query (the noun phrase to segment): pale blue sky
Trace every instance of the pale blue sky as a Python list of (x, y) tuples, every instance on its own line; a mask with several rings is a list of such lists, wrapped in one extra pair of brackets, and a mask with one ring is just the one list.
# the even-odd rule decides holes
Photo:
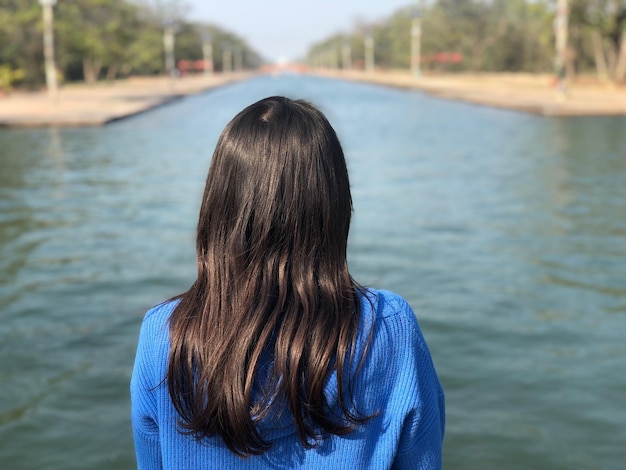
[(281, 59), (296, 59), (304, 56), (310, 45), (334, 33), (350, 30), (358, 20), (371, 21), (384, 18), (402, 7), (417, 3), (413, 0), (223, 0), (219, 1), (197, 0), (187, 0), (191, 7), (190, 18), (211, 22), (230, 30), (247, 40), (249, 44), (270, 61), (277, 61)]

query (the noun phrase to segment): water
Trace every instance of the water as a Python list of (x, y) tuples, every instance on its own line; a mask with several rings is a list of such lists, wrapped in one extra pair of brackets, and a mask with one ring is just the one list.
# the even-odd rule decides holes
[(545, 118), (436, 99), (417, 93), (320, 79), (291, 77), (262, 78), (221, 88), (103, 128), (47, 130), (0, 130), (0, 469), (129, 469), (135, 467), (129, 418), (128, 384), (141, 316), (148, 307), (186, 288), (195, 276), (194, 231), (206, 171), (220, 130), (237, 111), (259, 98), (278, 93), (310, 99), (324, 110), (342, 138), (351, 173), (355, 213), (349, 257), (354, 276), (363, 283), (397, 291), (408, 299), (416, 311), (447, 394), (447, 422), (444, 459), (445, 469), (621, 469), (626, 455), (626, 118), (563, 119)]

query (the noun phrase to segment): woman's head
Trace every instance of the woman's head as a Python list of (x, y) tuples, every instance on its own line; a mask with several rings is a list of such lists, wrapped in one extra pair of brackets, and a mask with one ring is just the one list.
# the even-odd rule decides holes
[[(284, 403), (293, 417), (300, 441), (309, 448), (317, 443), (323, 433), (346, 434), (364, 420), (349, 410), (344, 387), (350, 384), (360, 312), (358, 287), (350, 276), (345, 256), (351, 212), (351, 199), (346, 165), (338, 138), (323, 114), (309, 103), (271, 96), (246, 108), (227, 125), (218, 142), (209, 171), (200, 212), (197, 237), (198, 278), (192, 287), (183, 295), (170, 320), (170, 351), (167, 381), (170, 393), (184, 431), (199, 439), (219, 434), (231, 450), (243, 455), (263, 452), (270, 445), (259, 432), (256, 424), (269, 416), (273, 405)], [(337, 373), (337, 403), (329, 403), (324, 387), (331, 373)], [(263, 395), (252, 394), (260, 382)]]
[(342, 149), (334, 130), (323, 114), (311, 104), (282, 97), (270, 97), (250, 105), (238, 114), (224, 129), (214, 153), (205, 188), (198, 229), (198, 255), (201, 262), (210, 248), (206, 244), (217, 243), (231, 255), (234, 262), (242, 268), (268, 254), (288, 251), (293, 255), (301, 254), (304, 260), (314, 256), (319, 263), (325, 257), (337, 261), (344, 260), (351, 213), (351, 200), (347, 169)]

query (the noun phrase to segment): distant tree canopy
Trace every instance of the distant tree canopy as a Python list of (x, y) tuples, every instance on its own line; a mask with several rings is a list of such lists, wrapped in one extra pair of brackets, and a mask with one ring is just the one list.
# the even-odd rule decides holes
[[(515, 72), (550, 72), (554, 70), (555, 42), (554, 24), (557, 0), (434, 0), (421, 3), (426, 5), (420, 13), (422, 30), (421, 51), (422, 66), (425, 70)], [(601, 77), (623, 82), (626, 76), (626, 0), (569, 0), (569, 35), (567, 64), (568, 74), (595, 72)], [(349, 32), (332, 36), (312, 46), (306, 55), (309, 63), (334, 67), (341, 64), (341, 52), (346, 43), (351, 45), (353, 63), (358, 66), (364, 61), (364, 39), (368, 34), (373, 38), (375, 62), (379, 68), (408, 68), (410, 64), (411, 44), (411, 26), (418, 2), (413, 2), (381, 21), (353, 26)]]
[[(244, 68), (258, 67), (262, 61), (261, 57), (241, 38), (212, 24), (192, 22), (185, 19), (185, 10), (177, 0), (132, 1), (128, 0), (58, 0), (54, 10), (54, 26), (57, 67), (65, 80), (79, 80), (94, 81), (100, 78), (112, 79), (137, 74), (158, 74), (164, 71), (163, 31), (165, 25), (173, 25), (176, 31), (175, 54), (176, 60), (202, 60), (202, 35), (209, 35), (213, 48), (214, 70), (222, 70), (222, 50), (226, 47), (242, 51)], [(38, 0), (2, 0), (0, 7), (0, 68), (27, 86), (36, 86), (44, 82), (42, 8)]]

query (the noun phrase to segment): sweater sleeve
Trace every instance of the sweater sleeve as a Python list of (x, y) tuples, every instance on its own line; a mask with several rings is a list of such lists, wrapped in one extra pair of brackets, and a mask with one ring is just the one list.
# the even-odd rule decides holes
[(414, 419), (410, 415), (403, 429), (401, 438), (404, 442), (404, 446), (398, 450), (394, 460), (393, 469), (399, 470), (404, 469), (435, 470), (442, 468), (442, 445), (445, 421), (444, 398), (443, 392), (437, 395), (438, 401), (437, 406), (439, 410), (439, 416), (436, 418), (417, 436), (415, 430), (417, 427)]
[(157, 404), (155, 387), (161, 382), (155, 378), (155, 372), (156, 368), (154, 363), (158, 355), (154, 351), (158, 338), (151, 319), (150, 311), (145, 317), (141, 327), (136, 356), (131, 381), (131, 417), (138, 470), (154, 470), (162, 468), (161, 449), (157, 416)]
[(406, 412), (400, 432), (397, 450), (394, 460), (393, 469), (405, 469), (436, 470), (441, 469), (442, 446), (445, 423), (445, 407), (444, 394), (435, 370), (431, 356), (413, 311), (406, 301), (400, 297), (386, 300), (393, 304), (398, 314), (387, 320), (394, 324), (397, 354), (400, 359), (397, 363), (397, 376), (403, 383), (401, 389)]

